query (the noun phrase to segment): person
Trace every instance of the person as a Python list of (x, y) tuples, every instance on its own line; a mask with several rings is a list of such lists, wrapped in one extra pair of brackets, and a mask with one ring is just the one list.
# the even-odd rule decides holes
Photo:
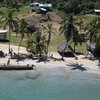
[(8, 66), (10, 63), (10, 59), (8, 59), (7, 64)]
[(13, 52), (12, 47), (11, 49), (11, 52), (10, 53), (12, 58)]
[(27, 64), (27, 67), (29, 67), (29, 64)]
[(75, 60), (78, 60), (78, 58), (79, 57), (75, 56)]
[(4, 62), (4, 66), (7, 66), (5, 64)]
[(37, 67), (33, 64), (32, 63), (33, 70), (35, 68), (33, 67)]

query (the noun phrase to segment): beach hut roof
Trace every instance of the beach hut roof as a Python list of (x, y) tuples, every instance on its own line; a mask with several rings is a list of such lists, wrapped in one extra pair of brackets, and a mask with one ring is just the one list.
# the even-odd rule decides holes
[[(73, 49), (71, 48), (71, 46), (65, 42), (65, 43), (62, 43), (57, 47), (57, 49), (60, 55), (63, 55), (64, 57), (75, 57)], [(65, 49), (65, 50), (64, 50)], [(63, 52), (64, 51), (64, 52)]]
[(96, 9), (94, 9), (95, 12), (99, 12), (100, 14), (100, 10)]
[(88, 48), (93, 51), (95, 48), (95, 47), (94, 43), (93, 43), (88, 40), (86, 43)]
[(66, 43), (61, 43), (57, 48), (58, 51), (61, 52), (66, 48), (64, 47), (68, 48), (68, 44)]
[(52, 4), (39, 4), (39, 7), (52, 7)]
[(74, 51), (70, 45), (68, 43), (64, 42), (65, 43), (61, 43), (57, 48), (57, 49), (59, 52), (63, 52), (64, 48), (66, 53), (67, 52), (69, 51), (74, 52)]
[(7, 30), (0, 30), (0, 33), (7, 33)]

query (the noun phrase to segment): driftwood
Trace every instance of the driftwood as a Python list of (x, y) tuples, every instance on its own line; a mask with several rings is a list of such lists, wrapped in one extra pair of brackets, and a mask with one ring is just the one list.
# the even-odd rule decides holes
[(33, 68), (33, 66), (26, 66), (22, 65), (24, 66), (16, 65), (2, 65), (1, 67), (0, 65), (0, 70), (32, 70)]

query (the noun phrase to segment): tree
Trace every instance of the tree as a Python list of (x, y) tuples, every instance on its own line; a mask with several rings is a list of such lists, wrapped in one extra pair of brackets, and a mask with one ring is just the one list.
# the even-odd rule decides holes
[(0, 12), (0, 13), (2, 16), (1, 23), (3, 27), (4, 28), (8, 28), (9, 32), (8, 30), (9, 36), (9, 54), (10, 52), (10, 46), (11, 36), (11, 32), (12, 30), (17, 28), (18, 26), (17, 22), (17, 18), (15, 18), (13, 17), (15, 12), (15, 10), (13, 9), (8, 8), (8, 10), (7, 8), (5, 12)]
[(26, 19), (21, 19), (20, 22), (19, 29), (18, 30), (21, 36), (21, 39), (19, 43), (18, 52), (19, 54), (19, 51), (21, 44), (26, 32), (27, 32), (27, 25), (28, 25), (26, 21), (24, 20)]
[(21, 39), (19, 43), (18, 52), (19, 54), (19, 50), (23, 40), (26, 34), (27, 38), (31, 37), (34, 32), (36, 31), (36, 27), (34, 26), (29, 26), (29, 25), (25, 19), (21, 19), (19, 22), (19, 26), (18, 30), (21, 36)]
[(70, 15), (63, 20), (61, 24), (62, 24), (62, 25), (59, 30), (60, 30), (61, 34), (63, 33), (68, 44), (70, 44), (68, 43), (72, 40), (74, 43), (75, 41), (75, 45), (77, 41), (78, 43), (77, 38), (78, 40), (78, 31), (75, 25), (75, 20), (73, 14)]
[[(70, 15), (63, 20), (61, 24), (62, 24), (62, 25), (59, 30), (60, 30), (61, 34), (63, 33), (66, 40), (67, 44), (69, 44), (69, 42), (74, 42), (74, 53), (75, 51), (75, 46), (77, 45), (79, 36), (78, 33), (78, 31), (75, 25), (75, 20), (73, 14)], [(66, 48), (65, 46), (65, 49), (62, 51), (64, 52)], [(63, 55), (62, 58), (63, 60)], [(66, 46), (67, 46), (67, 45), (66, 44)]]
[(31, 52), (33, 54), (39, 55), (38, 56), (39, 61), (42, 59), (40, 59), (42, 55), (42, 54), (46, 54), (46, 48), (47, 50), (46, 42), (47, 44), (46, 37), (47, 36), (43, 35), (42, 34), (39, 30), (39, 29), (28, 39), (27, 44), (27, 50)]
[(87, 34), (88, 40), (91, 40), (89, 41), (95, 43), (96, 48), (97, 47), (100, 47), (100, 18), (99, 17), (95, 17), (87, 26), (88, 31)]
[(43, 31), (44, 29), (47, 36), (47, 52), (48, 54), (48, 49), (51, 41), (51, 37), (54, 32), (53, 31), (54, 29), (51, 23), (48, 23), (47, 26), (48, 27), (46, 27), (42, 25)]

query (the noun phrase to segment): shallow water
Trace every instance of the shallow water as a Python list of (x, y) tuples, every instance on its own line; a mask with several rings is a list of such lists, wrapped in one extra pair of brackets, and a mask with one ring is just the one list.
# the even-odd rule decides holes
[(79, 72), (75, 71), (72, 72), (68, 71), (66, 72), (64, 68), (51, 68), (49, 69), (40, 69), (40, 70), (35, 72), (33, 71), (0, 71), (0, 100), (100, 100), (100, 76), (98, 76), (91, 74), (87, 74), (83, 72)]

